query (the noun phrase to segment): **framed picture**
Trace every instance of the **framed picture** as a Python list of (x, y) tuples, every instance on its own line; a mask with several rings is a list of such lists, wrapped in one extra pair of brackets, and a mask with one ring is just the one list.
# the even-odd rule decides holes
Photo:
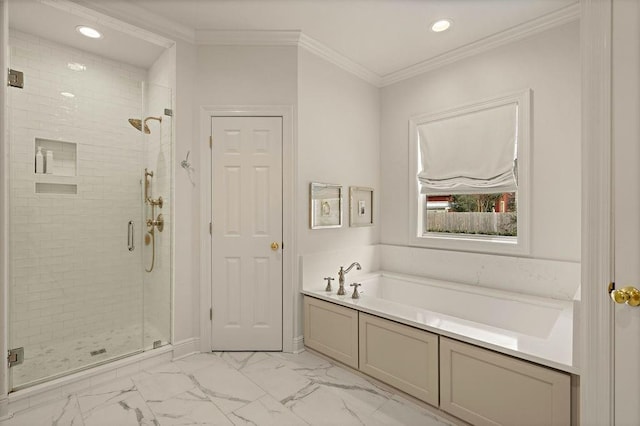
[(333, 184), (317, 183), (310, 183), (310, 229), (338, 228), (342, 226), (342, 186)]
[(350, 227), (372, 226), (374, 224), (373, 219), (373, 188), (363, 187), (350, 187)]

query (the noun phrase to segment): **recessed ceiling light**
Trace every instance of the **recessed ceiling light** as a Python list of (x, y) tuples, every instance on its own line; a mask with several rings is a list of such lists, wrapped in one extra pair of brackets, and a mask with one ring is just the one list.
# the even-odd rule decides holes
[(69, 62), (67, 65), (68, 68), (74, 71), (84, 71), (86, 70), (86, 66), (83, 64), (76, 62)]
[(68, 92), (61, 92), (60, 94), (65, 97), (69, 98), (73, 98), (76, 96), (72, 93)]
[(448, 19), (444, 19), (436, 21), (432, 24), (431, 29), (434, 32), (441, 32), (445, 31), (451, 27), (452, 23), (452, 21)]
[(98, 38), (102, 38), (102, 34), (100, 32), (93, 28), (86, 26), (80, 26), (76, 27), (76, 29), (79, 33), (87, 37), (96, 39)]

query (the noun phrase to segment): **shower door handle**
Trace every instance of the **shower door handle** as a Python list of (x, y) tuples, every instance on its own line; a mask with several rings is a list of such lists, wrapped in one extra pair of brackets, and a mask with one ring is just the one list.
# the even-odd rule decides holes
[(128, 245), (128, 250), (132, 252), (135, 248), (134, 241), (134, 222), (129, 220), (128, 225), (128, 237), (127, 241)]

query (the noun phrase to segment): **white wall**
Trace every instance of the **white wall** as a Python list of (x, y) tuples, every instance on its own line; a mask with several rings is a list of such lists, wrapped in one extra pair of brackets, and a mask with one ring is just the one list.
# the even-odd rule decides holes
[[(191, 80), (194, 84), (193, 100), (194, 128), (199, 129), (194, 139), (192, 154), (201, 180), (200, 197), (195, 198), (192, 206), (198, 214), (197, 229), (194, 238), (200, 245), (198, 253), (204, 263), (199, 271), (205, 279), (200, 285), (199, 303), (192, 309), (200, 311), (198, 319), (203, 329), (201, 333), (203, 337), (200, 347), (207, 350), (210, 346), (209, 337), (205, 334), (209, 326), (207, 311), (209, 307), (210, 283), (208, 276), (210, 272), (206, 267), (210, 264), (210, 236), (204, 224), (208, 224), (211, 211), (210, 200), (210, 184), (211, 156), (208, 142), (211, 131), (210, 119), (203, 107), (216, 106), (220, 107), (239, 106), (250, 108), (254, 106), (274, 105), (291, 107), (295, 111), (297, 103), (297, 48), (284, 46), (216, 46), (202, 45), (197, 47), (197, 62), (195, 74)], [(284, 327), (291, 329), (291, 319)], [(294, 136), (292, 143), (296, 143)]]
[[(194, 100), (196, 65), (196, 49), (194, 45), (178, 40), (175, 47), (176, 62), (175, 89), (175, 105), (173, 121), (175, 133), (174, 144), (175, 157), (173, 164), (175, 180), (174, 199), (175, 231), (174, 240), (174, 293), (173, 342), (179, 343), (199, 336), (200, 313), (199, 308), (199, 247), (200, 241), (198, 199), (199, 177), (196, 147), (198, 132), (193, 131), (199, 126)], [(190, 158), (197, 172), (190, 176), (179, 166), (179, 162), (186, 157), (187, 151), (191, 151)]]
[[(408, 118), (413, 115), (436, 112), (517, 90), (531, 88), (533, 92), (531, 158), (532, 179), (531, 186), (531, 258), (578, 262), (580, 258), (580, 90), (579, 26), (577, 21), (538, 35), (474, 56), (382, 89), (381, 156), (384, 160), (381, 165), (382, 190), (381, 195), (381, 243), (407, 247), (409, 238), (408, 143)], [(425, 255), (424, 274), (429, 272), (429, 249), (416, 249)], [(451, 263), (451, 268), (467, 267), (462, 259)], [(509, 262), (509, 257), (502, 256), (502, 261)], [(574, 289), (579, 283), (575, 282), (570, 284)], [(499, 277), (499, 269), (493, 276)], [(475, 255), (467, 254), (469, 260)]]
[(204, 46), (197, 47), (198, 58), (197, 71), (194, 82), (196, 86), (195, 97), (196, 105), (295, 105), (297, 101), (296, 73), (297, 49), (293, 47), (271, 46), (267, 47), (251, 46)]
[[(363, 259), (354, 257), (356, 253), (366, 253), (359, 250), (364, 246), (378, 244), (380, 228), (378, 195), (380, 191), (380, 146), (379, 139), (380, 107), (379, 90), (373, 86), (304, 49), (299, 49), (298, 61), (298, 188), (297, 192), (298, 214), (298, 254), (302, 256), (306, 254), (331, 251), (327, 258), (337, 259), (335, 251), (339, 249), (339, 260), (321, 276), (336, 276), (340, 265), (348, 266), (353, 261), (361, 261), (365, 270), (372, 268)], [(343, 186), (343, 227), (311, 230), (309, 224), (309, 182), (317, 182), (339, 184)], [(349, 186), (374, 187), (374, 227), (349, 227)], [(302, 318), (298, 315), (294, 336), (302, 335)], [(295, 312), (301, 313), (300, 297)], [(320, 276), (317, 283), (322, 284)]]
[[(300, 254), (377, 244), (379, 240), (381, 226), (379, 218), (380, 162), (379, 128), (380, 124), (380, 102), (378, 89), (349, 73), (305, 50), (300, 48), (298, 66), (298, 181), (299, 187), (297, 195), (298, 209), (298, 249)], [(343, 186), (343, 226), (338, 228), (311, 230), (309, 224), (309, 186), (311, 182), (339, 184)], [(374, 227), (349, 227), (349, 186), (374, 187)]]

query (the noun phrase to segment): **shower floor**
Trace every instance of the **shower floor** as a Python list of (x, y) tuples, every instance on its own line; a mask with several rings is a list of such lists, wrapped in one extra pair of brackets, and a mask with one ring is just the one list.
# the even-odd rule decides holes
[[(141, 325), (111, 330), (96, 334), (82, 336), (44, 345), (24, 346), (24, 363), (11, 368), (12, 380), (11, 384), (13, 389), (25, 387), (65, 375), (81, 369), (142, 350), (153, 349), (153, 340), (160, 340), (161, 335), (152, 326), (145, 326), (144, 341), (144, 348), (141, 339)], [(162, 338), (162, 344), (167, 344), (166, 340)]]

